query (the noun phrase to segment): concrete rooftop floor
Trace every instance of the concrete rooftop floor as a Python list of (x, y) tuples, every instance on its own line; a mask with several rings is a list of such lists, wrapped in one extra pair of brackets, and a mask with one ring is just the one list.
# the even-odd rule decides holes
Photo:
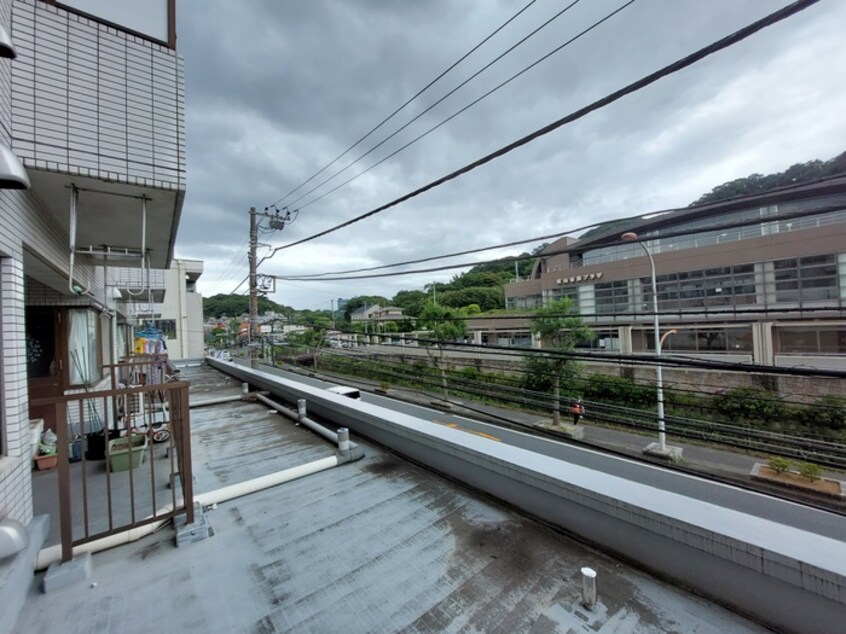
[[(40, 590), (41, 573), (37, 575), (15, 633), (165, 632), (683, 632), (688, 633), (763, 632), (768, 630), (697, 596), (662, 581), (564, 535), (495, 501), (406, 461), (388, 451), (355, 438), (365, 449), (365, 459), (218, 505), (207, 512), (214, 536), (176, 549), (171, 527), (139, 541), (94, 555), (92, 580), (44, 595)], [(328, 443), (258, 403), (238, 402), (192, 410), (192, 441), (197, 492), (203, 492), (332, 455), (334, 450)], [(192, 382), (192, 401), (208, 394), (237, 393), (237, 385), (208, 367), (183, 369), (183, 378)], [(597, 570), (599, 603), (592, 612), (580, 606), (580, 567), (589, 566)]]

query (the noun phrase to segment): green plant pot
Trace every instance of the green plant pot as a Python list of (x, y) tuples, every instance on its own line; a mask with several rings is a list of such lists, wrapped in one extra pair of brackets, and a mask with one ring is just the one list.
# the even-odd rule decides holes
[(128, 438), (120, 438), (109, 441), (109, 470), (112, 472), (125, 471), (140, 466), (143, 462), (147, 447), (147, 435), (135, 434)]

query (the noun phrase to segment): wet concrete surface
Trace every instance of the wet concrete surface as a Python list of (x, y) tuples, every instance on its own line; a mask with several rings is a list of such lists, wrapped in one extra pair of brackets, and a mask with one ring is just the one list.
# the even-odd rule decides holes
[[(366, 458), (225, 503), (207, 511), (214, 537), (176, 549), (170, 527), (140, 541), (94, 555), (93, 580), (45, 596), (34, 586), (15, 631), (22, 634), (60, 631), (70, 634), (96, 631), (153, 632), (762, 632), (767, 630), (706, 600), (653, 577), (523, 515), (506, 506), (365, 442)], [(207, 491), (332, 454), (334, 447), (260, 404), (239, 402), (192, 410), (192, 434), (197, 492)], [(580, 605), (580, 569), (585, 565), (597, 570), (599, 602), (591, 611)], [(208, 368), (190, 368), (181, 377), (215, 392), (216, 379)]]

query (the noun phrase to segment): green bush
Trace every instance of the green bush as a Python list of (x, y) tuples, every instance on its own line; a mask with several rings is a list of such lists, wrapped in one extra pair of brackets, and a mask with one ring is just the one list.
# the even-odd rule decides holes
[(478, 381), (483, 378), (481, 372), (477, 368), (473, 367), (465, 367), (458, 372), (458, 376), (463, 379)]
[(792, 461), (786, 458), (776, 456), (771, 458), (768, 462), (768, 466), (774, 471), (778, 474), (784, 473), (790, 470), (793, 465)]
[(715, 404), (720, 415), (732, 421), (740, 420), (755, 421), (769, 421), (778, 418), (785, 410), (782, 400), (776, 395), (758, 388), (736, 388), (715, 397)]
[(590, 400), (609, 402), (636, 407), (647, 407), (654, 406), (656, 401), (656, 391), (654, 386), (647, 386), (636, 384), (630, 379), (624, 377), (594, 374), (587, 381), (584, 388), (584, 396)]
[(800, 415), (804, 420), (802, 421), (815, 427), (825, 427), (837, 431), (846, 430), (846, 399), (832, 395), (828, 395), (819, 399), (811, 406), (801, 411)]
[(798, 472), (804, 477), (812, 481), (819, 479), (822, 473), (822, 467), (813, 463), (799, 463), (797, 467)]

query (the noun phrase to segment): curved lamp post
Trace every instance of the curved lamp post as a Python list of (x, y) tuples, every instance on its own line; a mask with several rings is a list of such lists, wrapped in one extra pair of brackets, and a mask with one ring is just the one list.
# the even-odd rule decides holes
[[(677, 332), (676, 330), (669, 330), (661, 337), (658, 309), (658, 299), (655, 263), (652, 254), (643, 242), (637, 242), (643, 249), (649, 259), (651, 270), (651, 280), (653, 299), (653, 318), (655, 349), (657, 359), (656, 376), (657, 402), (657, 413), (659, 436), (658, 450), (661, 455), (670, 455), (666, 443), (662, 365), (660, 360), (663, 342), (666, 337)], [(628, 232), (621, 235), (622, 240), (635, 243), (638, 239), (638, 235), (633, 232)]]

